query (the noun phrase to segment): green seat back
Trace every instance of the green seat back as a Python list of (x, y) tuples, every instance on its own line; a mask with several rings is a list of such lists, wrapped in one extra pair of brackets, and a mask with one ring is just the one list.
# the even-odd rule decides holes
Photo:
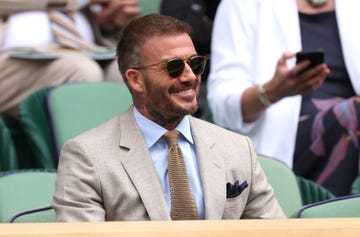
[(47, 207), (34, 209), (24, 211), (13, 216), (10, 221), (12, 223), (37, 223), (52, 222), (56, 222), (56, 215), (54, 209), (50, 208), (52, 207), (50, 206)]
[(160, 13), (161, 1), (162, 0), (138, 0), (138, 2), (142, 12), (141, 13), (142, 16), (153, 13)]
[(55, 188), (56, 172), (53, 170), (18, 170), (16, 171), (6, 172), (0, 173), (0, 222), (9, 222), (10, 218), (16, 214), (22, 211), (40, 207), (48, 206), (51, 204), (52, 198)]
[(273, 188), (275, 196), (287, 217), (292, 217), (302, 206), (302, 201), (300, 192), (295, 174), (284, 164), (277, 160), (260, 155), (258, 159), (265, 173), (270, 184)]
[(335, 198), (315, 203), (304, 206), (298, 213), (297, 216), (299, 218), (329, 218), (356, 217), (360, 217), (360, 196), (359, 194), (353, 195)]
[(353, 182), (351, 186), (351, 191), (350, 189), (351, 194), (360, 194), (360, 176), (358, 176)]
[(302, 198), (302, 204), (305, 205), (333, 198), (335, 198), (335, 195), (333, 194), (328, 190), (322, 186), (308, 179), (298, 176), (297, 175), (298, 186), (299, 184), (300, 191)]
[(94, 83), (83, 83), (65, 84), (55, 88), (48, 93), (47, 98), (47, 103), (53, 131), (55, 143), (58, 154), (66, 141), (85, 131), (95, 127), (117, 115), (127, 110), (132, 104), (132, 98), (128, 89), (124, 83), (104, 82), (98, 82)]
[(46, 106), (46, 94), (49, 90), (49, 88), (45, 88), (37, 91), (33, 93), (27, 97), (20, 103), (19, 108), (19, 118), (24, 135), (30, 149), (32, 153), (32, 157), (33, 161), (29, 168), (35, 168), (54, 169), (57, 165), (57, 161), (50, 124), (49, 117)]
[(1, 116), (0, 119), (0, 171), (4, 171), (17, 169), (18, 167), (18, 163), (16, 150), (15, 145), (12, 138), (10, 130), (8, 128), (2, 118)]

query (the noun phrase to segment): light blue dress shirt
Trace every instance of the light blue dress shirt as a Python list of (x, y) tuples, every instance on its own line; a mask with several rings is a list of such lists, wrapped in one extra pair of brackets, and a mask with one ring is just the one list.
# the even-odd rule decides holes
[[(150, 120), (145, 117), (134, 107), (134, 114), (136, 121), (142, 132), (151, 155), (155, 168), (157, 172), (162, 189), (164, 193), (168, 208), (170, 213), (171, 208), (170, 189), (168, 175), (168, 147), (164, 138), (162, 137), (168, 130)], [(185, 162), (190, 184), (197, 206), (200, 219), (204, 219), (204, 201), (201, 180), (194, 143), (191, 133), (189, 118), (189, 116), (185, 116), (184, 118), (176, 128), (181, 134), (179, 138), (179, 145), (184, 156)]]

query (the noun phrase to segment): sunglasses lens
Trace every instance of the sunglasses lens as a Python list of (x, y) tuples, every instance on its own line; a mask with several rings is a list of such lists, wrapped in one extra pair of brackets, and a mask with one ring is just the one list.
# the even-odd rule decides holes
[[(179, 59), (173, 59), (169, 61), (168, 60), (166, 68), (169, 76), (175, 78), (179, 77), (183, 72), (185, 66), (184, 61), (185, 60)], [(189, 64), (192, 70), (195, 75), (200, 75), (204, 72), (206, 64), (206, 58), (202, 56), (193, 56), (187, 63)]]
[(185, 66), (183, 60), (179, 59), (173, 59), (168, 62), (166, 68), (169, 75), (169, 76), (174, 78), (179, 77), (182, 73), (184, 69)]
[(188, 62), (192, 70), (195, 75), (200, 75), (204, 72), (205, 68), (206, 62), (205, 58), (202, 56), (194, 56)]

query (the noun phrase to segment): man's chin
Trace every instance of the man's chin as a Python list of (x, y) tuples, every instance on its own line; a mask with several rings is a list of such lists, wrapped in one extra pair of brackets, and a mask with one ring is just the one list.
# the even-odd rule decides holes
[(190, 115), (195, 113), (198, 109), (198, 105), (196, 104), (194, 105), (188, 106), (184, 106), (180, 108), (179, 109), (180, 112), (181, 110), (181, 114), (184, 115)]

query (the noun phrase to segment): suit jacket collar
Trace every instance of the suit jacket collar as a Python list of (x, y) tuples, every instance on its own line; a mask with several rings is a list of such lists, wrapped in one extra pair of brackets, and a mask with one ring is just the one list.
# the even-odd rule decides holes
[(138, 192), (142, 200), (151, 220), (170, 220), (169, 212), (158, 177), (141, 131), (137, 125), (134, 118), (132, 108), (120, 116), (120, 147), (124, 149), (128, 149), (128, 152), (126, 156), (121, 158), (122, 165), (127, 172)]
[(190, 121), (191, 129), (194, 140), (202, 182), (205, 206), (205, 219), (222, 219), (226, 198), (226, 180), (223, 162), (223, 158), (217, 151), (217, 145), (212, 134), (210, 134), (208, 129), (205, 129), (198, 119), (190, 117)]
[[(121, 161), (125, 170), (127, 171), (143, 202), (151, 220), (171, 220), (169, 212), (158, 177), (144, 139), (142, 134), (134, 118), (132, 108), (120, 116), (120, 147), (129, 150), (127, 154)], [(201, 176), (203, 188), (205, 207), (205, 219), (221, 219), (223, 214), (226, 198), (226, 184), (225, 173), (223, 163), (223, 158), (216, 151), (216, 143), (212, 138), (207, 129), (201, 129), (201, 123), (196, 119), (190, 116), (190, 125), (195, 144)]]

